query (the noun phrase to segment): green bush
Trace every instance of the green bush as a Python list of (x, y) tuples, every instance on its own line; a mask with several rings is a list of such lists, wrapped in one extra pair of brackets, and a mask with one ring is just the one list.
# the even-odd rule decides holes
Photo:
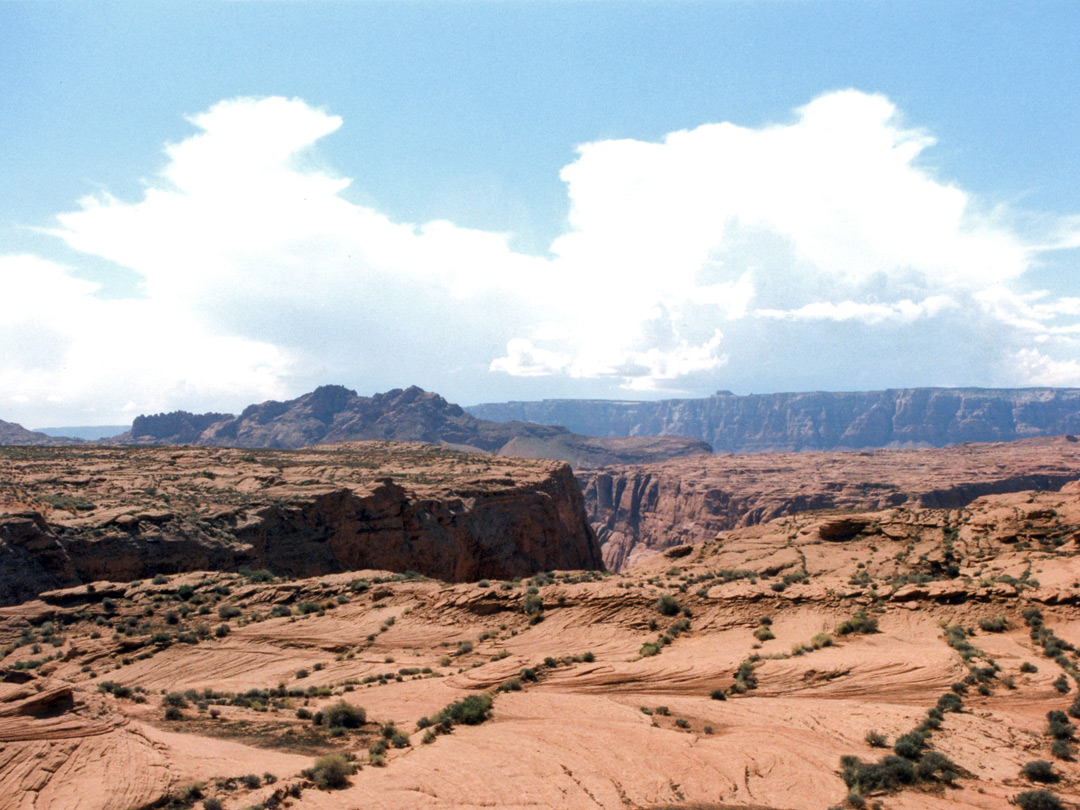
[(477, 695), (470, 695), (464, 698), (453, 702), (440, 711), (433, 719), (437, 724), (448, 720), (451, 725), (457, 724), (474, 725), (482, 723), (490, 718), (493, 705), (493, 700), (490, 694), (481, 694)]
[(871, 730), (866, 733), (865, 738), (866, 743), (872, 747), (879, 748), (883, 748), (887, 747), (887, 740), (886, 736), (875, 730)]
[(871, 617), (866, 613), (865, 609), (859, 609), (852, 618), (842, 623), (836, 628), (836, 632), (841, 635), (858, 634), (869, 634), (878, 632), (878, 626), (877, 619)]
[(1009, 626), (1007, 619), (1003, 614), (991, 619), (984, 619), (979, 622), (980, 627), (984, 632), (999, 633), (1005, 631)]
[(1044, 760), (1036, 760), (1025, 764), (1021, 770), (1021, 775), (1030, 780), (1045, 783), (1055, 783), (1060, 780), (1060, 776), (1053, 768), (1052, 764)]
[(666, 616), (673, 616), (678, 614), (681, 609), (679, 602), (675, 597), (669, 594), (663, 594), (656, 602), (654, 606), (657, 611)]
[(926, 744), (925, 738), (920, 734), (916, 732), (910, 732), (907, 734), (903, 735), (897, 739), (893, 746), (894, 752), (898, 755), (907, 759), (914, 760), (919, 758)]
[(889, 755), (877, 763), (865, 763), (853, 756), (841, 757), (842, 779), (849, 788), (864, 794), (876, 791), (885, 791), (894, 790), (904, 785), (910, 785), (916, 781), (915, 766), (905, 758)]
[(1021, 793), (1016, 796), (1014, 802), (1023, 810), (1063, 810), (1064, 806), (1058, 797), (1054, 794), (1045, 790), (1036, 790)]
[(303, 775), (312, 780), (319, 789), (342, 789), (349, 783), (348, 777), (356, 771), (354, 767), (342, 754), (331, 754), (317, 759), (313, 767), (303, 771)]
[(352, 705), (344, 700), (340, 700), (322, 710), (323, 724), (330, 728), (360, 728), (366, 723), (366, 711), (361, 707)]

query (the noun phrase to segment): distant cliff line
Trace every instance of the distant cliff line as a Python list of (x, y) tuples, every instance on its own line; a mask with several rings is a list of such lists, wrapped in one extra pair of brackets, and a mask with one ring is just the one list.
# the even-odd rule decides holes
[(487, 403), (466, 408), (473, 415), (490, 421), (519, 421), (562, 426), (576, 433), (604, 437), (629, 436), (681, 436), (703, 440), (719, 452), (746, 453), (817, 450), (922, 447), (939, 447), (966, 442), (996, 442), (1080, 432), (1080, 389), (1034, 388), (1012, 389), (959, 388), (909, 388), (867, 392), (820, 392), (738, 395), (722, 392), (706, 398), (651, 401), (583, 400), (554, 399), (530, 402)]

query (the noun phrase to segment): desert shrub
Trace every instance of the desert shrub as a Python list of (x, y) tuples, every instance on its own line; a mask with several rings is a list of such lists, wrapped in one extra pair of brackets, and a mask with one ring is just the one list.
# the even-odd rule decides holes
[(727, 699), (726, 693), (722, 688), (718, 688), (712, 690), (710, 694), (711, 699), (716, 700), (722, 701)]
[(1005, 631), (1009, 627), (1007, 619), (1004, 615), (1000, 615), (991, 619), (984, 619), (979, 622), (980, 628), (985, 632), (999, 633)]
[(1057, 740), (1062, 740), (1073, 741), (1076, 728), (1069, 722), (1065, 713), (1059, 710), (1048, 711), (1048, 733)]
[(876, 791), (885, 791), (894, 790), (902, 786), (911, 784), (916, 781), (915, 767), (910, 761), (902, 757), (889, 755), (877, 763), (865, 763), (853, 756), (841, 757), (842, 779), (849, 788), (864, 794)]
[(223, 810), (224, 806), (220, 800), (216, 798), (208, 798), (203, 801), (203, 810)]
[(162, 705), (180, 708), (185, 708), (188, 706), (188, 702), (183, 693), (179, 692), (171, 692), (162, 698)]
[(836, 628), (836, 632), (841, 635), (858, 634), (868, 634), (878, 632), (878, 626), (877, 619), (869, 616), (863, 608), (856, 612), (852, 618), (845, 621)]
[(896, 740), (893, 747), (895, 753), (903, 758), (914, 760), (919, 758), (926, 744), (925, 738), (920, 734), (916, 732), (910, 732), (907, 734), (903, 735)]
[(226, 624), (222, 624), (215, 628), (214, 633), (215, 637), (219, 638), (223, 638), (229, 634), (230, 630), (229, 626)]
[(361, 707), (352, 705), (344, 700), (340, 700), (322, 710), (323, 724), (330, 728), (360, 728), (366, 721), (366, 711)]
[(1034, 673), (1038, 671), (1037, 666), (1031, 663), (1025, 661), (1020, 667), (1020, 672), (1025, 673)]
[(639, 654), (643, 657), (648, 657), (656, 655), (661, 651), (661, 645), (654, 642), (648, 642), (643, 645), (639, 651)]
[(164, 575), (159, 573), (152, 578), (152, 584), (157, 585), (162, 585), (168, 583), (168, 577)]
[(1055, 739), (1051, 745), (1051, 754), (1056, 758), (1068, 761), (1073, 760), (1073, 752), (1071, 744), (1065, 740)]
[(262, 782), (261, 778), (255, 774), (248, 774), (240, 779), (246, 788), (255, 789), (261, 786)]
[(218, 607), (217, 613), (221, 619), (226, 620), (237, 617), (237, 616), (241, 615), (241, 611), (238, 606), (230, 605), (223, 605)]
[(681, 609), (679, 602), (675, 597), (669, 594), (664, 594), (658, 599), (654, 605), (655, 609), (663, 615), (668, 616), (673, 616), (678, 614)]
[(390, 738), (390, 742), (393, 747), (398, 749), (409, 747), (411, 743), (409, 737), (404, 732), (398, 731)]
[(689, 729), (689, 721), (683, 718), (680, 718), (675, 721), (676, 726), (683, 729)]
[(422, 744), (429, 744), (435, 741), (437, 735), (430, 729), (428, 729), (421, 740)]
[(289, 617), (292, 613), (291, 609), (285, 605), (274, 605), (271, 610), (271, 617)]
[(963, 704), (962, 700), (956, 692), (947, 692), (940, 697), (937, 703), (937, 708), (944, 712), (957, 712), (961, 711)]
[(494, 699), (488, 693), (479, 695), (471, 695), (451, 703), (434, 716), (434, 720), (437, 724), (448, 720), (451, 725), (457, 724), (474, 725), (480, 724), (490, 718)]
[(754, 631), (754, 636), (758, 641), (763, 642), (774, 639), (775, 635), (769, 627), (765, 625), (761, 625)]
[(465, 640), (459, 642), (454, 655), (460, 656), (469, 653), (473, 651), (473, 641)]
[(164, 717), (166, 720), (173, 721), (183, 719), (183, 714), (180, 708), (176, 706), (169, 706), (165, 708)]
[(522, 691), (522, 684), (520, 678), (516, 677), (513, 677), (499, 685), (498, 690), (502, 692), (517, 691)]
[(1030, 780), (1045, 783), (1055, 783), (1059, 781), (1060, 775), (1053, 768), (1052, 764), (1044, 760), (1036, 760), (1025, 764), (1021, 770), (1021, 775)]
[(1013, 801), (1023, 810), (1063, 810), (1064, 806), (1058, 797), (1054, 794), (1045, 790), (1037, 790), (1033, 791), (1028, 791), (1018, 794)]
[(312, 780), (319, 789), (342, 789), (348, 784), (348, 777), (354, 773), (355, 768), (342, 754), (331, 754), (317, 759), (313, 767), (303, 771), (303, 775)]
[(526, 614), (530, 616), (536, 616), (541, 614), (543, 610), (543, 598), (534, 594), (527, 594), (523, 601), (523, 609)]
[(887, 740), (886, 736), (875, 730), (871, 730), (866, 733), (864, 738), (867, 744), (872, 747), (879, 748), (887, 747)]
[(937, 780), (950, 785), (959, 775), (957, 766), (942, 753), (935, 751), (929, 751), (922, 756), (916, 765), (916, 777), (922, 780)]
[(317, 613), (320, 609), (318, 605), (312, 602), (304, 602), (297, 605), (297, 612), (301, 615), (305, 615), (313, 613)]

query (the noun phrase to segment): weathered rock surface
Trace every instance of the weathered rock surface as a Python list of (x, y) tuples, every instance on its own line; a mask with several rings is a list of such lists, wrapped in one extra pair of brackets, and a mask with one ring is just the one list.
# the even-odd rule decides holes
[(983, 495), (1035, 489), (1054, 489), (1080, 478), (1080, 443), (1061, 437), (1003, 443), (969, 444), (939, 449), (858, 451), (854, 452), (725, 455), (689, 458), (654, 464), (578, 471), (577, 476), (583, 488), (589, 518), (599, 538), (607, 567), (618, 571), (651, 554), (670, 547), (706, 541), (721, 531), (810, 510), (833, 509), (881, 509), (896, 506), (958, 508)]
[(994, 442), (1080, 432), (1080, 389), (976, 389), (918, 388), (852, 393), (814, 392), (738, 396), (723, 392), (708, 398), (655, 401), (557, 400), (481, 404), (467, 409), (476, 417), (500, 421), (516, 420), (561, 425), (575, 432), (598, 436), (676, 435), (702, 439), (719, 452), (767, 452), (894, 447), (939, 446), (964, 442)]
[(509, 456), (563, 460), (575, 467), (617, 463), (640, 463), (711, 452), (711, 447), (699, 440), (671, 437), (596, 438), (576, 435), (561, 427), (519, 423), (499, 423), (480, 420), (440, 396), (414, 386), (365, 397), (341, 386), (325, 386), (288, 402), (271, 401), (247, 407), (239, 416), (213, 413), (193, 414), (182, 411), (136, 418), (130, 431), (105, 442), (115, 444), (220, 446), (293, 449), (315, 445), (366, 440), (417, 441)]
[(580, 490), (567, 464), (473, 455), (424, 445), (377, 442), (327, 446), (302, 452), (138, 448), (0, 449), (0, 602), (11, 604), (50, 590), (96, 580), (126, 581), (162, 573), (263, 567), (288, 576), (307, 576), (365, 568), (417, 573), (452, 581), (521, 576), (553, 568), (595, 569), (602, 566), (594, 533), (585, 518)]

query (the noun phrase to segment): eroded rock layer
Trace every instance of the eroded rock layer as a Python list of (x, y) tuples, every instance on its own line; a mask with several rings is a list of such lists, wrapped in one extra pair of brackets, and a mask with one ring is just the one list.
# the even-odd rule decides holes
[(42, 591), (97, 580), (123, 581), (179, 571), (260, 568), (291, 576), (307, 576), (363, 568), (415, 572), (451, 581), (520, 576), (552, 568), (597, 569), (601, 564), (595, 537), (584, 516), (581, 493), (569, 467), (562, 463), (471, 455), (424, 445), (376, 442), (328, 446), (299, 452), (139, 448), (0, 448), (0, 602), (7, 604), (31, 598)]

